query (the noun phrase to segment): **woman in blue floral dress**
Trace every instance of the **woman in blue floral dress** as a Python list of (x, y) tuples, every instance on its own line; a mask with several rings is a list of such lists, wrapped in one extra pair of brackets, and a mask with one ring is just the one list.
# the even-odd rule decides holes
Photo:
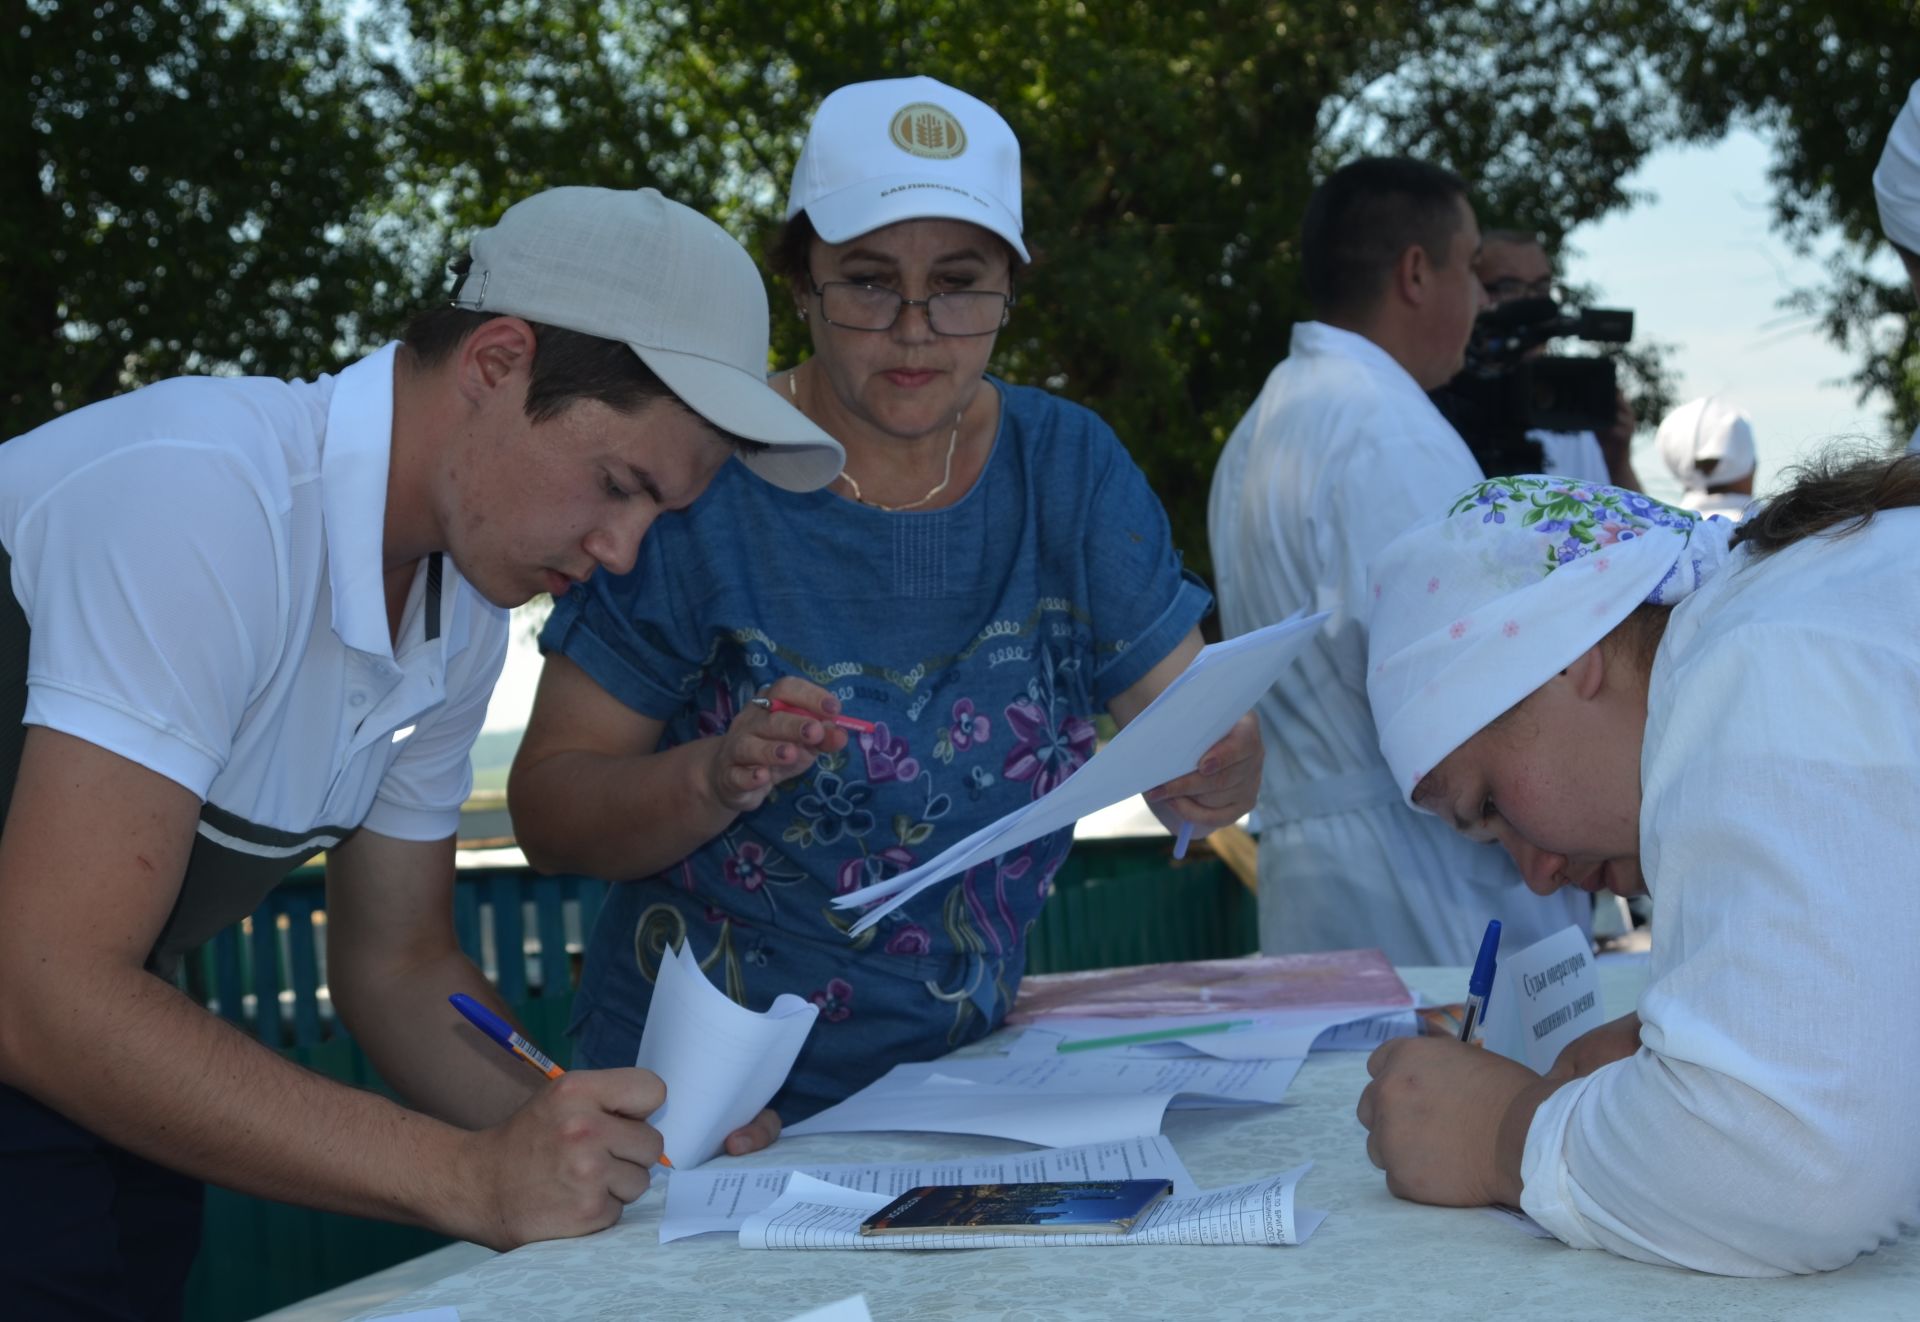
[[(820, 106), (798, 165), (777, 265), (813, 335), (813, 357), (769, 382), (846, 446), (846, 470), (826, 491), (794, 496), (731, 464), (696, 504), (655, 524), (630, 570), (601, 573), (558, 603), (541, 640), (550, 656), (510, 788), (519, 840), (537, 866), (617, 879), (589, 944), (578, 1001), (576, 1059), (591, 1067), (632, 1064), (661, 955), (686, 940), (716, 986), (756, 1010), (784, 991), (813, 999), (822, 1014), (775, 1107), (790, 1122), (850, 1094), (901, 1061), (929, 1059), (993, 1030), (1011, 1006), (1025, 962), (1025, 940), (1071, 843), (1069, 831), (1042, 838), (926, 892), (856, 939), (833, 897), (908, 869), (1060, 783), (1093, 754), (1096, 715), (1129, 721), (1193, 658), (1210, 594), (1181, 570), (1163, 510), (1117, 439), (1093, 412), (984, 374), (1026, 253), (1021, 237), (1018, 143), (991, 107), (928, 78), (843, 87)], [(1194, 773), (1155, 791), (1156, 811), (1208, 831), (1252, 807), (1261, 761), (1250, 717), (1208, 753)], [(761, 695), (873, 723), (870, 733), (754, 704)], [(620, 471), (608, 483), (646, 500), (645, 475)]]

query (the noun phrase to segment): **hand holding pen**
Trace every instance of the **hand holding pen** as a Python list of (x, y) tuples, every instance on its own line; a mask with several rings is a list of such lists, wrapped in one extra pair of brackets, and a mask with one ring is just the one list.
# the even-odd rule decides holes
[(448, 999), (487, 1038), (549, 1079), (526, 1104), (493, 1128), (467, 1134), (461, 1145), (457, 1185), (467, 1192), (440, 1228), (503, 1251), (534, 1240), (575, 1236), (606, 1227), (650, 1185), (650, 1168), (662, 1159), (660, 1134), (646, 1120), (665, 1100), (665, 1087), (653, 1073), (635, 1068), (566, 1072), (496, 1014), (470, 996), (457, 993)]
[(732, 815), (758, 808), (775, 786), (805, 773), (820, 754), (839, 752), (856, 733), (872, 733), (873, 725), (841, 713), (839, 702), (823, 688), (794, 677), (784, 677), (733, 715), (724, 734), (701, 744), (708, 749), (707, 784), (714, 804)]

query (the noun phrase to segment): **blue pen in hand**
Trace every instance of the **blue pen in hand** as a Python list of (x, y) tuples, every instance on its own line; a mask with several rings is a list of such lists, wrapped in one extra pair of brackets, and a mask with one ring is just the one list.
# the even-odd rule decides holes
[(1182, 819), (1178, 832), (1172, 856), (1176, 860), (1184, 860), (1193, 832), (1193, 824), (1190, 820)]
[(1498, 919), (1489, 921), (1470, 979), (1468, 993), (1462, 1017), (1461, 1042), (1471, 1041), (1474, 1032), (1484, 1017), (1486, 1005), (1490, 997), (1496, 971), (1496, 955), (1502, 928)]
[(565, 1071), (507, 1023), (471, 997), (457, 993), (449, 996), (450, 1004), (490, 1038), (549, 1078), (557, 1079), (563, 1076)]

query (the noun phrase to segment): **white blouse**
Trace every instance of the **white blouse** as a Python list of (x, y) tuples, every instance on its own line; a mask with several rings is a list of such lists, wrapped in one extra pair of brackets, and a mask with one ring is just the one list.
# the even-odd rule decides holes
[(1675, 608), (1653, 668), (1642, 769), (1641, 858), (1654, 898), (1654, 945), (1639, 1053), (1557, 1090), (1534, 1116), (1523, 1165), (1525, 1211), (1569, 1244), (1720, 1274), (1764, 1275), (1840, 1268), (1920, 1217), (1920, 846), (1920, 509), (1883, 514), (1856, 535), (1808, 540), (1767, 558), (1738, 550), (1720, 576)]

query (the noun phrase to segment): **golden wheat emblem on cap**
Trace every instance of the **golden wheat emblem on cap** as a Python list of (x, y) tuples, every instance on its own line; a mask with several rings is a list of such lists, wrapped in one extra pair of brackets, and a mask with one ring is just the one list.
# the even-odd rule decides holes
[(966, 148), (966, 134), (959, 121), (954, 115), (938, 105), (922, 102), (907, 105), (895, 113), (889, 126), (889, 136), (896, 146), (916, 156), (937, 159), (950, 159), (961, 155)]

